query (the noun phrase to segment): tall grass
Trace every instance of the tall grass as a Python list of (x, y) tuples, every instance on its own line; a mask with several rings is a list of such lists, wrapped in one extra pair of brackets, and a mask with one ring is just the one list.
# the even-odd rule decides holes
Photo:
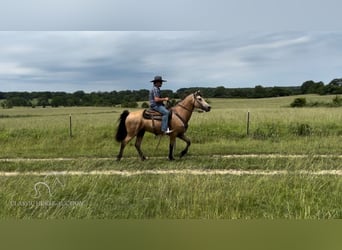
[(179, 175), (175, 176), (147, 176), (125, 177), (65, 177), (60, 180), (64, 186), (51, 183), (52, 197), (42, 189), (40, 198), (33, 198), (36, 194), (33, 187), (42, 178), (2, 178), (0, 200), (3, 205), (0, 214), (0, 218), (107, 218), (116, 219), (137, 218), (135, 219), (158, 218), (180, 219), (184, 218), (217, 219), (284, 218), (306, 218), (315, 219), (342, 218), (341, 201), (342, 179), (337, 177), (287, 176), (260, 177), (250, 176), (232, 177), (228, 176), (191, 176)]

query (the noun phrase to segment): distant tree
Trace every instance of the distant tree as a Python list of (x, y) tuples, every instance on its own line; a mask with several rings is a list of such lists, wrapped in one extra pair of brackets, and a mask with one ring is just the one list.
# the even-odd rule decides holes
[(338, 78), (333, 80), (328, 84), (334, 86), (342, 87), (342, 78)]
[(81, 105), (84, 106), (92, 106), (92, 101), (91, 96), (90, 94), (86, 94), (82, 99), (82, 101)]
[(329, 84), (325, 86), (324, 91), (325, 94), (342, 94), (342, 78), (340, 78), (332, 80)]
[(320, 82), (316, 82), (316, 84), (314, 88), (314, 93), (318, 94), (322, 94), (324, 89), (324, 84), (321, 80)]
[(15, 97), (11, 97), (7, 99), (8, 103), (11, 103), (12, 106), (31, 106), (31, 102), (27, 99), (23, 97), (17, 96), (13, 96)]
[[(172, 90), (162, 90), (161, 93), (162, 97), (168, 97), (171, 98), (169, 99), (174, 98), (174, 94)], [(146, 97), (145, 98), (144, 100), (148, 99), (149, 92), (145, 93), (142, 97)]]
[(321, 82), (315, 82), (311, 80), (304, 82), (301, 86), (301, 90), (302, 94), (318, 94), (322, 93), (324, 87), (324, 83), (320, 81)]
[(51, 105), (52, 107), (67, 106), (66, 99), (64, 96), (54, 96), (51, 101)]
[(48, 91), (44, 92), (32, 92), (30, 93), (30, 97), (28, 98), (33, 99), (37, 99), (45, 97), (48, 99), (49, 99), (53, 96), (51, 96), (51, 92), (47, 92)]
[(257, 98), (263, 98), (268, 97), (267, 90), (267, 89), (260, 85), (256, 85), (258, 86), (255, 86), (254, 91), (254, 97)]
[(223, 98), (226, 97), (226, 90), (224, 86), (218, 86), (220, 87), (216, 87), (213, 93), (213, 97), (219, 98)]
[(303, 94), (311, 93), (310, 92), (310, 90), (314, 84), (314, 81), (310, 80), (311, 81), (305, 81), (301, 86), (301, 90)]
[(42, 106), (44, 108), (49, 105), (49, 101), (48, 98), (44, 97), (39, 97), (38, 99), (37, 106)]
[(87, 94), (83, 91), (77, 91), (73, 93), (69, 98), (70, 99), (72, 99), (68, 101), (72, 103), (71, 107), (72, 106), (82, 106), (83, 100), (86, 95)]
[(292, 95), (291, 89), (290, 91), (288, 88), (277, 87), (273, 87), (269, 92), (270, 94), (270, 96), (275, 97), (288, 96)]
[(1, 103), (1, 107), (5, 109), (13, 108), (13, 105), (11, 101), (10, 100), (6, 100)]
[(73, 96), (78, 98), (81, 99), (86, 95), (84, 91), (77, 91), (73, 93)]

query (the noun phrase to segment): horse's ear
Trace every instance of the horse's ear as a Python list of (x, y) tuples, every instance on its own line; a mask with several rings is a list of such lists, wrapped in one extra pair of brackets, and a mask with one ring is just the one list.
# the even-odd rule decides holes
[(200, 90), (198, 90), (194, 93), (195, 95), (196, 96), (201, 96), (201, 94)]

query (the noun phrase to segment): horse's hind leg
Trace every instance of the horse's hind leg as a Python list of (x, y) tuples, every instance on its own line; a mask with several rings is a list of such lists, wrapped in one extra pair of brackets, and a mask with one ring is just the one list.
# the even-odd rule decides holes
[(141, 160), (145, 160), (146, 158), (143, 153), (141, 149), (141, 145), (145, 132), (145, 130), (143, 129), (141, 130), (140, 130), (138, 134), (137, 135), (137, 136), (135, 144), (136, 149), (138, 152), (141, 159)]
[(191, 142), (189, 138), (184, 134), (182, 134), (178, 136), (179, 138), (186, 142), (187, 146), (186, 144), (186, 147), (181, 153), (180, 157), (182, 157), (186, 154), (187, 154), (189, 148), (191, 144)]
[(120, 151), (117, 157), (117, 161), (120, 161), (123, 155), (123, 154), (125, 147), (133, 137), (132, 136), (128, 136), (128, 134), (125, 139), (121, 142)]

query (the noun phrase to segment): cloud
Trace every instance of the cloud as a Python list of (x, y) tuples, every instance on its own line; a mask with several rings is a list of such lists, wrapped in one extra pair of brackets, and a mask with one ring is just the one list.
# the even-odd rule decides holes
[(27, 67), (23, 67), (14, 63), (0, 63), (0, 75), (7, 76), (29, 76), (40, 73), (39, 70), (32, 68)]
[(16, 90), (41, 91), (39, 90), (66, 91), (71, 92), (76, 90), (95, 91), (105, 91), (129, 89), (150, 89), (150, 80), (156, 75), (161, 75), (169, 81), (162, 87), (175, 90), (179, 88), (194, 86), (214, 87), (222, 85), (229, 87), (253, 87), (258, 84), (264, 85), (299, 85), (306, 80), (328, 81), (339, 76), (342, 52), (340, 45), (342, 38), (342, 32), (275, 32), (247, 33), (236, 35), (220, 31), (57, 31), (52, 32), (40, 31), (27, 31), (23, 32), (0, 32), (0, 91)]
[(224, 30), (233, 34), (244, 32), (248, 32), (296, 30), (341, 30), (342, 24), (339, 19), (342, 2), (337, 0), (300, 0), (275, 1), (271, 0), (241, 0), (237, 1), (217, 0), (206, 1), (202, 0), (174, 0), (170, 1), (148, 0), (141, 1), (131, 0), (48, 0), (2, 0), (0, 4), (0, 30), (7, 30), (85, 30), (140, 30), (144, 31), (177, 30)]

